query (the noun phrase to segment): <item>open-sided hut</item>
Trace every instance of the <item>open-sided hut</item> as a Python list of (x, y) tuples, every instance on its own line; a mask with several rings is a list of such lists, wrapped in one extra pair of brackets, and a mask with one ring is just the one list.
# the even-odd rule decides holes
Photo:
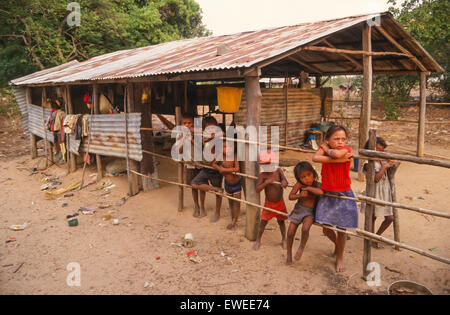
[[(421, 83), (420, 120), (418, 132), (418, 155), (423, 154), (425, 111), (425, 85), (426, 75), (431, 72), (443, 72), (443, 70), (415, 39), (388, 13), (378, 13), (296, 25), (229, 35), (187, 39), (134, 49), (119, 51), (95, 57), (83, 62), (74, 61), (11, 81), (24, 117), (24, 128), (30, 132), (32, 155), (36, 157), (36, 139), (45, 137), (33, 120), (37, 121), (39, 114), (28, 115), (29, 104), (41, 106), (46, 93), (59, 93), (65, 97), (68, 113), (87, 113), (81, 101), (84, 92), (89, 91), (93, 94), (94, 113), (99, 114), (99, 93), (109, 95), (113, 103), (128, 113), (141, 113), (140, 117), (132, 120), (126, 138), (124, 128), (128, 123), (126, 119), (116, 115), (95, 115), (94, 122), (97, 131), (92, 134), (92, 147), (88, 151), (97, 154), (100, 177), (102, 173), (101, 155), (130, 157), (130, 169), (139, 170), (144, 174), (152, 174), (154, 170), (151, 156), (142, 154), (142, 150), (152, 148), (151, 134), (139, 129), (151, 126), (151, 113), (175, 114), (178, 120), (181, 113), (195, 111), (197, 105), (214, 105), (215, 95), (215, 85), (198, 84), (202, 82), (214, 82), (221, 85), (231, 83), (246, 88), (240, 110), (235, 116), (236, 122), (245, 126), (276, 125), (280, 127), (280, 142), (290, 146), (301, 142), (305, 131), (311, 123), (320, 119), (320, 111), (326, 91), (321, 93), (319, 84), (313, 88), (308, 87), (279, 89), (261, 88), (260, 78), (316, 77), (316, 82), (320, 82), (320, 77), (332, 75), (364, 74), (363, 104), (360, 122), (359, 145), (364, 144), (368, 137), (368, 127), (370, 119), (372, 74), (410, 73), (420, 75)], [(247, 238), (254, 240), (256, 235), (259, 210), (249, 205), (247, 209)], [(248, 201), (259, 203), (259, 197), (255, 192), (255, 182), (247, 179), (245, 196)], [(257, 175), (257, 163), (248, 161), (245, 166), (246, 174)], [(130, 180), (132, 194), (139, 190), (137, 177), (133, 172)], [(147, 102), (140, 101), (143, 89), (151, 90), (151, 99)], [(179, 200), (182, 207), (182, 187)]]

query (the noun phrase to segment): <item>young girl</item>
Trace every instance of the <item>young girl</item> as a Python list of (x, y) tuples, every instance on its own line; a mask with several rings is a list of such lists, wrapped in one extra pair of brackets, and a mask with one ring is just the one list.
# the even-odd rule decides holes
[(297, 182), (292, 189), (289, 195), (289, 200), (298, 200), (293, 210), (288, 217), (291, 222), (288, 229), (287, 238), (287, 256), (286, 265), (292, 265), (292, 247), (294, 238), (299, 224), (303, 223), (302, 230), (301, 242), (296, 254), (295, 255), (295, 260), (300, 260), (309, 237), (309, 231), (313, 221), (315, 207), (319, 196), (323, 195), (323, 191), (320, 187), (321, 183), (317, 182), (318, 175), (312, 166), (309, 162), (299, 162), (294, 169), (294, 174)]
[[(325, 138), (325, 143), (323, 143), (313, 157), (314, 162), (322, 163), (322, 168), (321, 173), (322, 179), (322, 183), (321, 187), (324, 193), (341, 196), (354, 197), (354, 193), (351, 189), (351, 180), (349, 174), (352, 154), (350, 148), (346, 144), (348, 133), (344, 126), (334, 125), (328, 129)], [(340, 199), (323, 195), (317, 203), (315, 220), (319, 223), (336, 226), (342, 229), (351, 228), (357, 228), (358, 222), (358, 213), (355, 201)], [(333, 230), (323, 227), (323, 233), (335, 244), (336, 266), (336, 272), (344, 272), (343, 257), (345, 247), (346, 237), (345, 233), (339, 231), (336, 236)]]
[[(393, 167), (397, 167), (401, 163), (390, 161), (375, 161), (375, 176), (374, 180), (376, 184), (375, 187), (375, 198), (390, 202), (392, 202), (392, 194), (390, 182), (386, 172)], [(376, 234), (381, 235), (390, 225), (394, 219), (392, 206), (384, 206), (376, 205), (374, 209), (373, 224), (373, 228), (375, 225), (375, 221), (377, 217), (384, 217), (384, 220), (381, 224)], [(376, 151), (384, 151), (387, 145), (384, 139), (380, 137), (376, 137)], [(368, 167), (368, 162), (365, 162), (363, 168), (364, 173), (367, 175)], [(373, 242), (372, 246), (376, 248), (382, 248), (377, 242)], [(361, 207), (361, 213), (364, 213), (365, 209), (365, 203), (363, 203)], [(368, 150), (369, 142), (367, 141), (364, 148)]]

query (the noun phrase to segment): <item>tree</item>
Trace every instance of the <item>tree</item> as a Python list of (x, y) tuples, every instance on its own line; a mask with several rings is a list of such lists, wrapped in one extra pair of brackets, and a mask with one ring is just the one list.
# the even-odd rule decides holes
[(444, 93), (447, 100), (450, 100), (450, 85), (448, 73), (450, 69), (449, 59), (450, 47), (450, 32), (449, 34), (450, 23), (449, 18), (450, 14), (450, 1), (446, 0), (403, 0), (400, 5), (396, 7), (398, 1), (394, 0), (387, 0), (392, 6), (389, 10), (393, 13), (396, 18), (414, 38), (416, 38), (419, 42), (445, 70), (444, 76), (434, 75), (439, 79), (435, 85)]
[(80, 26), (69, 26), (67, 22), (68, 16), (71, 12), (67, 10), (67, 2), (58, 0), (0, 0), (0, 86), (5, 86), (9, 80), (35, 71), (64, 63), (76, 59), (80, 61), (99, 55), (115, 51), (140, 47), (186, 38), (205, 36), (211, 34), (202, 23), (202, 12), (195, 0), (79, 0), (80, 8)]

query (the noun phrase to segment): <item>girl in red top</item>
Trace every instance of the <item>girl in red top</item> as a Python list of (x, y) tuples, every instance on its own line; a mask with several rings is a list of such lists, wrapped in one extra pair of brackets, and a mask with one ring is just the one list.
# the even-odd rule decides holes
[[(331, 194), (349, 197), (355, 197), (351, 187), (351, 180), (349, 174), (352, 154), (350, 148), (346, 144), (348, 133), (344, 126), (334, 125), (328, 129), (325, 138), (325, 143), (323, 143), (313, 157), (313, 162), (322, 163), (322, 183), (321, 188), (325, 194)], [(315, 221), (321, 223), (338, 227), (343, 229), (350, 228), (357, 228), (358, 224), (358, 213), (355, 201), (335, 198), (333, 197), (321, 196), (318, 202), (316, 209)], [(345, 247), (346, 237), (345, 233), (339, 231), (336, 236), (334, 231), (324, 227), (322, 232), (335, 244), (336, 266), (336, 272), (340, 272), (344, 271), (343, 260), (343, 255)]]

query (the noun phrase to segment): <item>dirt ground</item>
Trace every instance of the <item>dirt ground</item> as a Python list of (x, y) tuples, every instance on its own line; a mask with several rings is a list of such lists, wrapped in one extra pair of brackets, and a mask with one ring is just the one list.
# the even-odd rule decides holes
[[(222, 218), (216, 223), (209, 223), (215, 204), (214, 196), (207, 195), (208, 218), (193, 218), (191, 191), (185, 189), (185, 210), (178, 212), (177, 187), (163, 183), (159, 188), (128, 199), (120, 207), (117, 202), (128, 194), (127, 176), (107, 177), (103, 179), (116, 185), (108, 194), (95, 183), (80, 191), (73, 191), (73, 197), (61, 197), (55, 200), (45, 200), (41, 188), (43, 176), (65, 174), (67, 167), (54, 165), (45, 171), (31, 175), (32, 168), (44, 163), (43, 157), (31, 161), (27, 141), (17, 121), (0, 120), (0, 188), (2, 192), (0, 207), (0, 294), (263, 294), (385, 294), (390, 283), (405, 279), (424, 284), (436, 294), (450, 294), (450, 268), (445, 264), (406, 250), (397, 251), (388, 246), (372, 251), (372, 260), (380, 264), (381, 285), (372, 287), (362, 280), (362, 239), (354, 237), (347, 241), (345, 252), (346, 272), (335, 274), (332, 245), (317, 226), (312, 227), (308, 244), (301, 261), (285, 267), (286, 252), (280, 247), (280, 235), (276, 221), (269, 222), (259, 251), (252, 250), (253, 243), (245, 238), (245, 205), (236, 230), (230, 231), (225, 228), (231, 219), (227, 201), (222, 202)], [(448, 202), (450, 183), (450, 169), (403, 162), (397, 173), (397, 194), (399, 202), (450, 213)], [(401, 241), (445, 258), (450, 258), (449, 220), (399, 209)], [(378, 130), (387, 140), (414, 150), (407, 137), (415, 137), (414, 125), (401, 127), (384, 123)], [(449, 156), (448, 136), (427, 134), (425, 152)], [(171, 161), (159, 160), (159, 174), (161, 178), (176, 180), (176, 170)], [(72, 269), (66, 269), (70, 262), (78, 263), (81, 271), (81, 286), (68, 286), (67, 278)], [(78, 215), (79, 226), (69, 227), (65, 216), (77, 212), (80, 207), (96, 209), (95, 215)], [(81, 178), (81, 168), (74, 173), (59, 178), (62, 188)], [(193, 249), (177, 246), (185, 233), (193, 233), (195, 241)], [(282, 155), (285, 160), (311, 160), (311, 155), (289, 152)], [(363, 192), (366, 183), (357, 182), (357, 174), (351, 171), (352, 187), (355, 193)], [(11, 231), (9, 225), (31, 222), (23, 231)], [(283, 167), (290, 183), (294, 183), (293, 166)], [(113, 225), (111, 220), (102, 220), (106, 213), (119, 220), (119, 225)], [(289, 212), (295, 204), (287, 198), (290, 190), (285, 190), (285, 199)], [(96, 167), (87, 167), (86, 180), (96, 173)], [(195, 250), (197, 262), (190, 261), (186, 254)], [(393, 240), (391, 226), (383, 235)], [(359, 228), (364, 226), (364, 216), (359, 216)], [(401, 151), (393, 144), (388, 151)], [(433, 143), (437, 137), (442, 137), (441, 143)], [(299, 244), (298, 238), (294, 243), (294, 252)]]

